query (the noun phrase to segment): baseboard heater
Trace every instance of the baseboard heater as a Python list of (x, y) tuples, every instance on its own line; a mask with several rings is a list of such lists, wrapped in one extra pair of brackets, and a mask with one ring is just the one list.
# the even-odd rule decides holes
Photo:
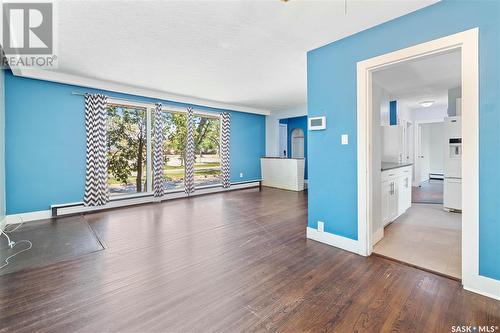
[(429, 179), (432, 180), (444, 180), (444, 174), (438, 173), (430, 173), (429, 175)]
[(130, 197), (112, 198), (105, 206), (85, 207), (82, 202), (74, 203), (70, 204), (54, 205), (51, 206), (51, 213), (52, 217), (56, 217), (101, 211), (116, 208), (151, 203), (196, 196), (235, 190), (261, 187), (261, 180), (257, 180), (255, 181), (242, 182), (236, 183), (232, 183), (229, 188), (225, 189), (220, 186), (209, 186), (197, 189), (195, 192), (189, 195), (182, 190), (172, 191), (160, 198), (156, 198), (151, 194), (140, 194)]

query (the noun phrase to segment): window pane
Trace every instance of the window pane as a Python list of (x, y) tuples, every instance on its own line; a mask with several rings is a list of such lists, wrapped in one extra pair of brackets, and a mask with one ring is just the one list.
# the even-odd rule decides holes
[(107, 108), (108, 144), (108, 183), (110, 195), (131, 194), (147, 191), (147, 161), (146, 156), (147, 148), (146, 121), (147, 113), (145, 109), (138, 108), (124, 105), (113, 105), (109, 104)]
[(185, 152), (187, 133), (187, 114), (162, 112), (164, 124), (164, 156), (165, 160), (164, 167), (164, 185), (166, 190), (179, 189), (184, 188), (185, 156)]
[(197, 187), (218, 184), (220, 184), (220, 175), (221, 171), (219, 150), (220, 146), (220, 119), (196, 115), (194, 116), (194, 134), (195, 160), (195, 186)]

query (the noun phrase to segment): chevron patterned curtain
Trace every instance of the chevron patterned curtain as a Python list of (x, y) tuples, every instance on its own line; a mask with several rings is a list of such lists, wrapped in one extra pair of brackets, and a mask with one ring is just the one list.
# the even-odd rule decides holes
[(86, 174), (84, 198), (84, 206), (98, 206), (106, 204), (109, 199), (107, 180), (108, 176), (107, 171), (107, 110), (106, 112), (107, 96), (100, 94), (85, 94), (85, 115), (86, 137)]
[(221, 129), (220, 148), (221, 170), (221, 181), (223, 188), (229, 188), (231, 183), (230, 182), (230, 125), (231, 121), (230, 114), (231, 113), (225, 112), (221, 114)]
[(194, 118), (192, 109), (190, 106), (187, 110), (187, 128), (186, 149), (185, 156), (186, 160), (185, 165), (185, 177), (184, 181), (185, 189), (185, 193), (189, 194), (194, 192), (195, 188), (194, 181), (194, 167), (195, 161), (194, 148), (193, 125)]
[(164, 194), (164, 179), (163, 174), (164, 164), (163, 143), (164, 139), (162, 113), (162, 107), (161, 103), (155, 103), (155, 109), (153, 115), (154, 125), (154, 134), (153, 157), (153, 193), (154, 197), (162, 197)]

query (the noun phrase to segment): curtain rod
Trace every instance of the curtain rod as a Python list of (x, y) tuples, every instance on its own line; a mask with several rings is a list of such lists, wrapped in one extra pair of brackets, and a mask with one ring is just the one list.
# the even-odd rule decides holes
[[(109, 96), (105, 95), (109, 98), (112, 99), (125, 101), (137, 103), (146, 104), (154, 104), (154, 102), (147, 102), (139, 100), (130, 99), (117, 97), (111, 96)], [(70, 93), (73, 95), (84, 96), (91, 93), (75, 92)]]
[[(208, 112), (201, 110), (191, 105), (184, 107), (175, 105), (171, 105), (167, 104), (166, 105), (162, 104), (162, 108), (165, 107), (166, 109), (171, 108), (176, 108), (180, 110), (178, 111), (185, 111), (186, 107), (191, 107), (195, 113), (204, 115), (208, 116), (217, 117), (222, 113), (218, 111)], [(123, 98), (111, 96), (106, 96), (110, 99), (115, 100), (119, 100), (132, 103), (138, 103), (143, 104), (154, 105), (155, 102), (150, 102), (138, 100)], [(72, 95), (85, 96), (86, 94), (90, 94), (91, 93), (77, 92), (75, 91), (71, 93)]]

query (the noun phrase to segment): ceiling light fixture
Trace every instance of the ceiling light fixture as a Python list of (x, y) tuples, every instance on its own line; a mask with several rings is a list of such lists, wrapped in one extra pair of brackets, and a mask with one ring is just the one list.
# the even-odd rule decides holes
[(423, 101), (419, 103), (422, 107), (426, 108), (432, 106), (434, 103), (434, 101)]

